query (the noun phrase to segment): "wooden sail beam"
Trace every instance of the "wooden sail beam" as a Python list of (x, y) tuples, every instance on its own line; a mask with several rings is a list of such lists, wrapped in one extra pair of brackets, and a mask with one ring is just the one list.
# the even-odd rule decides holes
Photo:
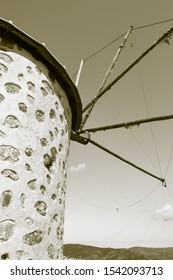
[(78, 70), (76, 79), (75, 83), (76, 87), (78, 87), (79, 81), (81, 74), (82, 69), (84, 61), (82, 59)]
[(114, 129), (126, 127), (124, 128), (130, 128), (134, 126), (138, 126), (142, 124), (153, 122), (162, 121), (173, 119), (173, 115), (164, 115), (166, 116), (161, 116), (149, 118), (141, 119), (134, 121), (125, 122), (117, 124), (110, 125), (98, 127), (85, 129), (85, 130), (80, 131), (79, 134), (87, 132), (93, 132), (104, 131)]
[(146, 170), (127, 160), (115, 153), (104, 147), (98, 143), (89, 138), (89, 134), (88, 137), (84, 137), (79, 135), (80, 134), (73, 133), (71, 139), (73, 141), (77, 141), (77, 142), (85, 145), (89, 143), (90, 143), (111, 155), (115, 157), (136, 169), (160, 181), (161, 181), (163, 186), (166, 187), (167, 187), (165, 179), (157, 176)]
[(106, 152), (111, 155), (115, 157), (129, 165), (138, 170), (156, 179), (162, 182), (162, 184), (165, 188), (166, 186), (167, 188), (166, 183), (165, 179), (157, 176), (138, 166), (129, 161), (118, 155), (106, 148), (94, 141), (90, 139), (88, 139), (88, 143), (89, 142), (95, 146)]
[(110, 90), (115, 83), (116, 83), (138, 63), (152, 50), (160, 43), (166, 39), (170, 37), (173, 31), (173, 27), (172, 27), (166, 32), (156, 41), (143, 53), (131, 64), (118, 76), (104, 89), (92, 100), (84, 107), (83, 112), (83, 113), (87, 110), (94, 104), (95, 104), (97, 100), (101, 98), (106, 92)]
[(113, 59), (111, 64), (108, 69), (102, 82), (99, 88), (96, 96), (90, 107), (89, 106), (88, 111), (84, 117), (80, 128), (81, 129), (83, 128), (93, 109), (97, 101), (97, 96), (102, 92), (105, 85), (115, 65), (122, 51), (125, 46), (127, 40), (133, 28), (132, 25), (126, 34), (123, 41), (117, 51), (116, 54)]

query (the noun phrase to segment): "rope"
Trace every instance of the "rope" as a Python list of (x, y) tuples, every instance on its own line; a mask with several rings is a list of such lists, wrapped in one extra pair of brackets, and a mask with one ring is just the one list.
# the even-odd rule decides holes
[(144, 28), (151, 27), (152, 26), (161, 24), (166, 23), (172, 21), (173, 21), (173, 19), (167, 19), (169, 20), (165, 20), (153, 23), (141, 26), (134, 28), (134, 30), (138, 30)]
[[(108, 237), (104, 239), (99, 241), (98, 243), (102, 243), (107, 241), (120, 234), (125, 231), (129, 228), (133, 226), (139, 219), (142, 220), (141, 218), (142, 212), (140, 212), (138, 216), (133, 219), (133, 220), (129, 222), (129, 224), (119, 231)], [(153, 190), (150, 194), (154, 192), (154, 189), (157, 189), (155, 188), (159, 186), (157, 184)], [(148, 200), (147, 205), (149, 204), (152, 198), (152, 196), (149, 201)]]
[[(173, 27), (171, 27), (171, 28), (166, 31), (168, 32), (166, 32), (156, 41), (147, 49), (134, 61), (122, 72), (110, 83), (103, 89), (101, 93), (97, 95), (97, 100), (99, 99), (107, 92), (121, 79), (137, 64), (150, 52), (160, 43), (162, 42), (171, 35), (173, 31)], [(95, 102), (95, 98), (94, 98), (84, 107), (83, 112), (83, 113)]]
[(164, 179), (165, 177), (166, 179), (167, 174), (170, 164), (173, 152), (173, 144), (172, 146), (169, 158), (167, 166), (165, 173)]
[[(111, 41), (107, 44), (101, 48), (94, 52), (83, 60), (83, 62), (85, 62), (96, 56), (98, 54), (104, 50), (117, 41), (123, 37), (126, 33), (124, 33), (122, 34)], [(173, 21), (173, 19), (169, 19), (167, 20), (161, 21), (145, 25), (137, 27), (135, 27), (133, 28), (134, 32), (136, 30), (147, 28), (153, 26), (158, 25), (169, 22)], [(78, 71), (77, 69), (76, 71), (73, 75), (72, 78), (74, 78)]]
[(148, 197), (157, 189), (160, 184), (161, 183), (157, 183), (157, 185), (146, 195), (137, 201), (133, 203), (123, 207), (115, 207), (117, 206), (111, 207), (107, 207), (99, 205), (95, 203), (93, 203), (83, 198), (74, 192), (70, 189), (69, 189), (71, 193), (79, 199), (87, 204), (97, 208), (109, 210), (115, 210), (117, 211), (133, 207), (134, 206), (135, 206), (143, 201)]
[[(150, 114), (147, 100), (146, 94), (143, 83), (142, 78), (141, 72), (138, 63), (137, 66), (138, 75), (140, 82), (143, 96), (145, 105), (146, 106), (146, 110), (149, 118), (150, 118)], [(150, 128), (153, 141), (155, 151), (158, 163), (160, 174), (162, 176), (161, 166), (159, 157), (158, 153), (155, 139), (152, 125), (150, 122)], [(133, 34), (131, 34), (131, 35), (133, 39), (133, 49), (134, 51), (135, 59), (137, 58), (136, 51), (134, 45), (135, 40), (134, 39)]]
[(141, 199), (136, 202), (125, 207), (121, 207), (117, 209), (119, 210), (124, 209), (135, 206), (136, 205), (143, 201), (148, 197), (159, 187), (160, 183), (161, 182), (157, 183), (157, 185), (145, 196)]
[[(99, 53), (101, 52), (108, 47), (123, 37), (126, 33), (124, 33), (122, 34), (116, 38), (114, 39), (110, 42), (98, 50), (96, 51), (92, 54), (85, 58), (84, 61), (85, 62), (95, 56)], [(167, 20), (161, 21), (145, 25), (136, 27), (133, 28), (134, 32), (136, 30), (147, 28), (155, 25), (159, 25), (165, 23), (173, 21), (173, 19), (169, 19)]]

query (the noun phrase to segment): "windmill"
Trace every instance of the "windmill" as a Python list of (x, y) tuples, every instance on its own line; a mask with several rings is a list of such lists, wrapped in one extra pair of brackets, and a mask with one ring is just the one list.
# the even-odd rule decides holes
[(38, 42), (16, 27), (10, 22), (0, 19), (0, 35), (1, 39), (0, 48), (1, 92), (0, 96), (1, 116), (0, 140), (1, 180), (0, 206), (1, 210), (0, 219), (0, 259), (63, 259), (64, 209), (66, 189), (66, 173), (70, 139), (86, 145), (90, 143), (119, 159), (162, 182), (162, 186), (166, 187), (165, 178), (159, 177), (132, 163), (92, 140), (90, 134), (97, 131), (115, 129), (121, 127), (128, 127), (145, 123), (163, 120), (172, 119), (173, 115), (156, 117), (112, 125), (93, 128), (85, 128), (88, 119), (97, 101), (117, 82), (161, 42), (169, 43), (173, 28), (171, 28), (166, 32), (114, 80), (105, 87), (107, 81), (124, 47), (133, 27), (128, 30), (107, 72), (95, 98), (83, 108), (83, 120), (82, 118), (82, 105), (77, 88), (83, 64), (83, 60), (80, 65), (76, 80), (76, 86), (72, 81), (65, 69), (48, 50), (45, 45)]

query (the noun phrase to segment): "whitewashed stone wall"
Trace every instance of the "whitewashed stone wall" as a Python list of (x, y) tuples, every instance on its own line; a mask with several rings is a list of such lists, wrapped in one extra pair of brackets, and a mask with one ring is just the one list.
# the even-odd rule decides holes
[(66, 95), (57, 81), (52, 82), (49, 78), (49, 73), (45, 66), (40, 62), (36, 61), (29, 53), (16, 46), (13, 50), (0, 51), (0, 259), (63, 259), (63, 254), (62, 250), (63, 242), (64, 218), (64, 213), (66, 186), (66, 171), (71, 129), (71, 113)]

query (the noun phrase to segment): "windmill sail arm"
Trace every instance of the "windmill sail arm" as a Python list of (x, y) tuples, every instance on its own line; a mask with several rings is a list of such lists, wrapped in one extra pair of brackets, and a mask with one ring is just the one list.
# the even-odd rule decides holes
[(173, 119), (173, 114), (169, 115), (167, 115), (155, 117), (142, 119), (137, 120), (133, 121), (126, 122), (115, 124), (104, 126), (92, 128), (90, 128), (80, 131), (80, 134), (86, 132), (93, 132), (104, 131), (113, 129), (122, 128), (130, 128), (134, 126), (138, 126), (142, 124), (149, 123), (153, 122), (162, 121)]
[(160, 181), (161, 181), (163, 186), (166, 187), (166, 184), (165, 179), (157, 176), (138, 166), (131, 162), (118, 155), (106, 148), (94, 141), (90, 139), (88, 141), (95, 146), (106, 152), (111, 155), (115, 157), (129, 165), (142, 172)]
[(93, 109), (97, 101), (97, 97), (102, 91), (111, 73), (112, 72), (115, 65), (122, 51), (125, 46), (127, 40), (133, 28), (132, 25), (126, 34), (124, 39), (114, 57), (111, 64), (108, 69), (100, 86), (98, 90), (97, 94), (93, 100), (92, 105), (89, 107), (87, 112), (83, 119), (81, 126), (81, 130), (83, 128)]

